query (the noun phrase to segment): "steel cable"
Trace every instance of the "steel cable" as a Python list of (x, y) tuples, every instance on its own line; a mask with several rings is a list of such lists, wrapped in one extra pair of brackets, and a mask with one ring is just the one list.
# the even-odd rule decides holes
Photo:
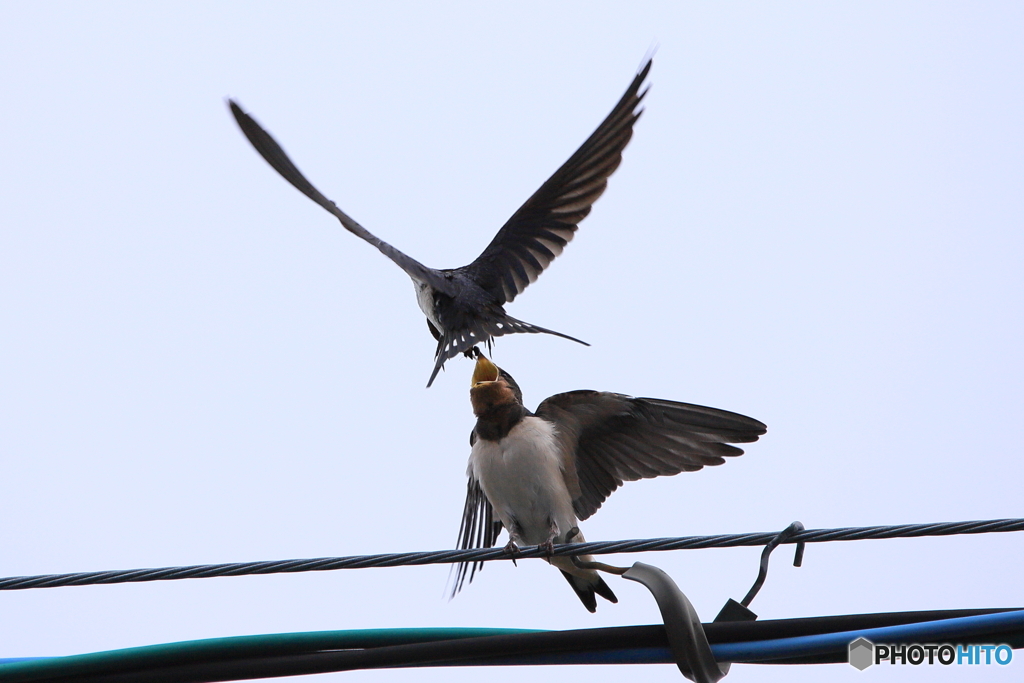
[[(501, 548), (454, 550), (238, 563), (0, 578), (0, 590), (12, 590), (234, 576), (338, 570), (343, 569), (405, 566), (514, 559)], [(788, 537), (783, 544), (901, 538), (1024, 531), (1024, 518), (998, 520), (807, 530)], [(778, 532), (594, 542), (555, 545), (553, 556), (589, 555), (766, 545), (778, 536)], [(515, 555), (516, 559), (549, 557), (545, 551), (536, 546), (527, 546)]]

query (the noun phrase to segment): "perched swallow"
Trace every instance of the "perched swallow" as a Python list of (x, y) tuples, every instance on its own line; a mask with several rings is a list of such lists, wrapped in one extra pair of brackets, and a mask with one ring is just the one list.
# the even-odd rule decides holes
[[(503, 526), (509, 533), (508, 553), (516, 553), (519, 544), (545, 546), (551, 552), (554, 543), (565, 543), (571, 531), (573, 542), (585, 542), (576, 525), (594, 514), (608, 496), (624, 482), (678, 473), (724, 463), (724, 457), (738, 456), (744, 452), (730, 443), (754, 443), (767, 427), (757, 420), (724, 410), (652, 398), (636, 398), (614, 393), (583, 390), (553, 395), (541, 403), (535, 414), (524, 408), (521, 390), (511, 376), (480, 354), (472, 378), (470, 396), (477, 422), (471, 436), (472, 449), (468, 467), (468, 490), (459, 537), (459, 549), (493, 547)], [(548, 558), (561, 571), (589, 612), (596, 611), (596, 594), (617, 603), (615, 595), (595, 570), (578, 568), (568, 556)], [(468, 576), (470, 582), (482, 563), (461, 563), (456, 570), (452, 593), (459, 592)]]
[(479, 256), (466, 267), (439, 270), (427, 267), (371, 234), (328, 199), (306, 179), (275, 140), (231, 99), (228, 106), (246, 137), (266, 161), (293, 186), (337, 218), (346, 229), (373, 245), (412, 277), (419, 306), (427, 318), (428, 327), (438, 343), (429, 388), (445, 361), (482, 343), (490, 345), (494, 337), (515, 333), (547, 333), (585, 344), (572, 337), (510, 317), (503, 308), (535, 280), (573, 237), (577, 227), (606, 188), (607, 180), (621, 163), (621, 155), (632, 135), (633, 126), (642, 112), (638, 108), (647, 91), (639, 92), (652, 64), (648, 58), (614, 109), (580, 148), (514, 213)]

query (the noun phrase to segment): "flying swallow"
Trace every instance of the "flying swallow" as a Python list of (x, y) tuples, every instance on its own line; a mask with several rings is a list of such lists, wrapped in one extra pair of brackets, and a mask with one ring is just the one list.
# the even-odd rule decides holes
[[(524, 407), (520, 388), (511, 376), (479, 353), (469, 392), (477, 422), (471, 436), (467, 495), (459, 537), (459, 549), (493, 547), (503, 526), (511, 539), (505, 549), (514, 554), (520, 545), (540, 545), (552, 552), (554, 543), (585, 542), (577, 523), (590, 517), (623, 482), (700, 470), (705, 466), (721, 465), (726, 457), (742, 455), (743, 451), (729, 443), (751, 443), (766, 432), (766, 426), (757, 420), (723, 410), (672, 401), (585, 390), (557, 394), (544, 400), (534, 414)], [(559, 568), (589, 612), (596, 611), (596, 594), (614, 603), (618, 599), (595, 570), (579, 568), (568, 556), (550, 557), (549, 562)], [(461, 563), (455, 571), (453, 595), (482, 568), (482, 563)], [(578, 559), (591, 562), (590, 555)]]
[(438, 342), (430, 385), (447, 360), (482, 343), (489, 347), (494, 337), (515, 333), (547, 333), (584, 344), (581, 340), (513, 318), (505, 312), (504, 305), (513, 301), (560, 253), (606, 188), (608, 179), (616, 169), (642, 110), (638, 109), (647, 89), (640, 91), (652, 65), (648, 58), (616, 106), (589, 138), (505, 223), (482, 253), (469, 265), (453, 269), (435, 269), (426, 266), (373, 235), (322, 194), (305, 178), (274, 138), (235, 102), (229, 99), (230, 109), (246, 137), (263, 158), (293, 186), (337, 218), (346, 229), (375, 246), (413, 279), (418, 303), (426, 317), (430, 331)]

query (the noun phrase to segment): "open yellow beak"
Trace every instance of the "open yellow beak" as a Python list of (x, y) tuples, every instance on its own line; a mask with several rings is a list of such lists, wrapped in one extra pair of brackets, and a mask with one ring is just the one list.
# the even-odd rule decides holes
[(499, 369), (487, 358), (481, 354), (478, 358), (472, 378), (471, 383), (471, 387), (475, 387), (483, 383), (497, 381), (499, 374)]

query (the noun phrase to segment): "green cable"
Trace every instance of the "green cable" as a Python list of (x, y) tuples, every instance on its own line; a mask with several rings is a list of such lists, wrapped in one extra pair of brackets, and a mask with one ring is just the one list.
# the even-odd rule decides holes
[(228, 637), (145, 646), (78, 655), (43, 658), (37, 660), (0, 664), (0, 683), (26, 683), (46, 678), (132, 671), (185, 663), (194, 664), (210, 661), (309, 653), (327, 650), (346, 650), (490, 636), (498, 636), (545, 632), (535, 629), (479, 628), (409, 628), (405, 629), (374, 629), (289, 633)]

